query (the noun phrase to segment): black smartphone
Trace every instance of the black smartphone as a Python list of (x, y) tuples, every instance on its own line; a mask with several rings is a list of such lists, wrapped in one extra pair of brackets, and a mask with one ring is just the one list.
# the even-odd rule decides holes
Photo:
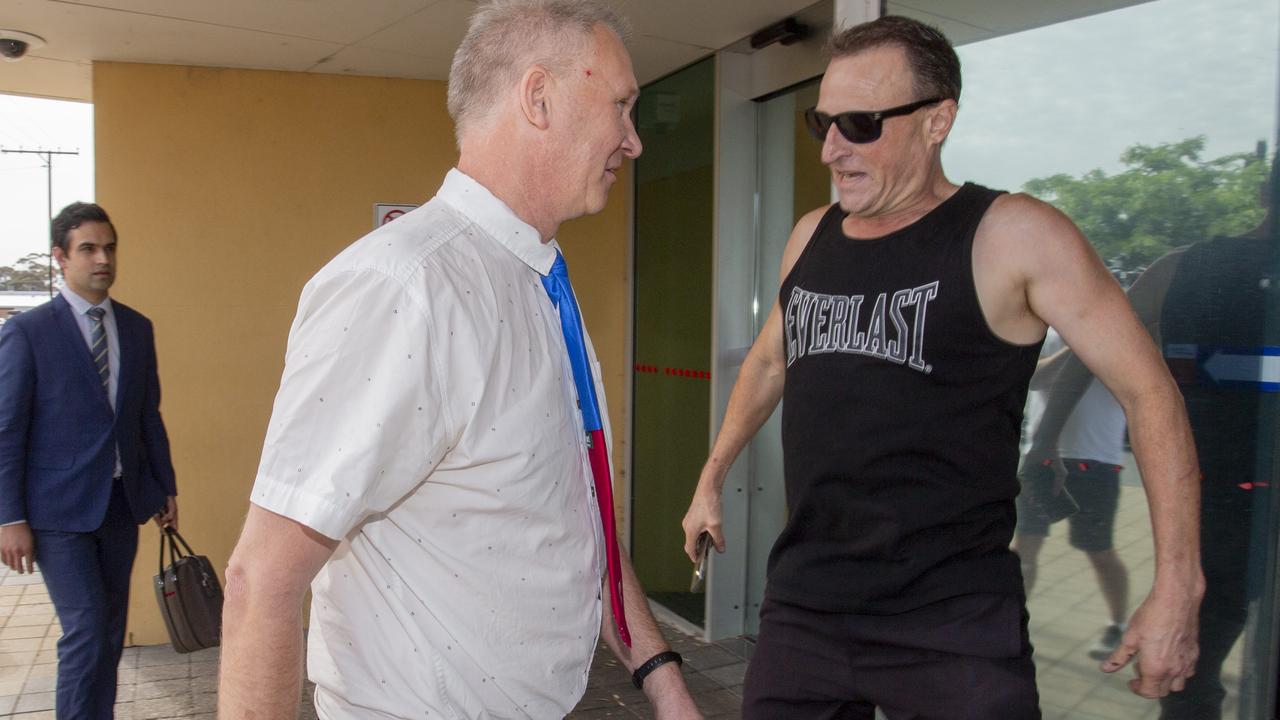
[(690, 585), (690, 592), (698, 592), (702, 590), (705, 584), (707, 560), (713, 543), (710, 534), (704, 530), (698, 537), (695, 544), (695, 554), (697, 558)]

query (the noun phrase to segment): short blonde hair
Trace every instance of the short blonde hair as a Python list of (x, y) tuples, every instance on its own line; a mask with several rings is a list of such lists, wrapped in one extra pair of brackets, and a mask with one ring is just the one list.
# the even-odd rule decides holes
[(448, 82), (447, 103), (459, 142), (465, 129), (485, 117), (504, 90), (516, 82), (525, 70), (535, 64), (541, 64), (553, 71), (566, 69), (575, 57), (583, 52), (597, 25), (603, 25), (625, 40), (629, 30), (623, 17), (596, 0), (488, 0), (481, 3), (471, 18), (469, 27), (453, 58)]

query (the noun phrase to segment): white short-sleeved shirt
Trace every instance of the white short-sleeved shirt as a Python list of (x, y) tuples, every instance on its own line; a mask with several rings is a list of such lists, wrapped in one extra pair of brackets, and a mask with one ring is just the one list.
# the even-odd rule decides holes
[[(1064, 458), (1087, 459), (1114, 465), (1125, 464), (1124, 438), (1126, 420), (1122, 407), (1102, 382), (1094, 376), (1060, 432), (1058, 446), (1059, 455)], [(1028, 420), (1023, 452), (1025, 452), (1040, 423), (1048, 401), (1048, 391), (1033, 391), (1028, 394), (1028, 401), (1025, 413)], [(1063, 348), (1065, 344), (1054, 329), (1050, 327), (1041, 353), (1041, 357), (1049, 357)]]
[(289, 339), (285, 365), (251, 501), (343, 542), (314, 582), (307, 664), (321, 718), (561, 718), (583, 695), (601, 620), (602, 536), (580, 414), (559, 321), (538, 276), (549, 272), (556, 250), (480, 184), (454, 169), (431, 202), (376, 230), (344, 250), (305, 286)]

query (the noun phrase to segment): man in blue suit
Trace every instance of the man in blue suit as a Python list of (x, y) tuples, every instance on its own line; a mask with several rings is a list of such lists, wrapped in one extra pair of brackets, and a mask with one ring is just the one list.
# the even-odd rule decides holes
[(153, 517), (160, 526), (177, 524), (176, 488), (167, 435), (159, 412), (160, 394), (152, 325), (146, 317), (108, 297), (116, 272), (117, 236), (107, 213), (95, 204), (75, 203), (63, 209), (53, 221), (53, 255), (61, 269), (66, 287), (50, 302), (10, 319), (0, 330), (0, 560), (21, 574), (39, 565), (64, 633), (58, 643), (57, 718), (112, 718), (116, 691), (116, 672), (123, 645), (130, 577), (138, 540), (138, 525)]

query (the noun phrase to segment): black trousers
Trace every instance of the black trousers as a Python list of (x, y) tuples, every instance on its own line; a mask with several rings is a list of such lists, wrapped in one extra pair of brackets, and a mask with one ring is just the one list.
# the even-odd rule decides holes
[(942, 601), (898, 615), (876, 616), (818, 612), (766, 599), (762, 607), (760, 635), (744, 684), (744, 720), (872, 720), (877, 706), (891, 720), (1040, 720), (1040, 714), (1023, 597), (1000, 595), (967, 595)]

